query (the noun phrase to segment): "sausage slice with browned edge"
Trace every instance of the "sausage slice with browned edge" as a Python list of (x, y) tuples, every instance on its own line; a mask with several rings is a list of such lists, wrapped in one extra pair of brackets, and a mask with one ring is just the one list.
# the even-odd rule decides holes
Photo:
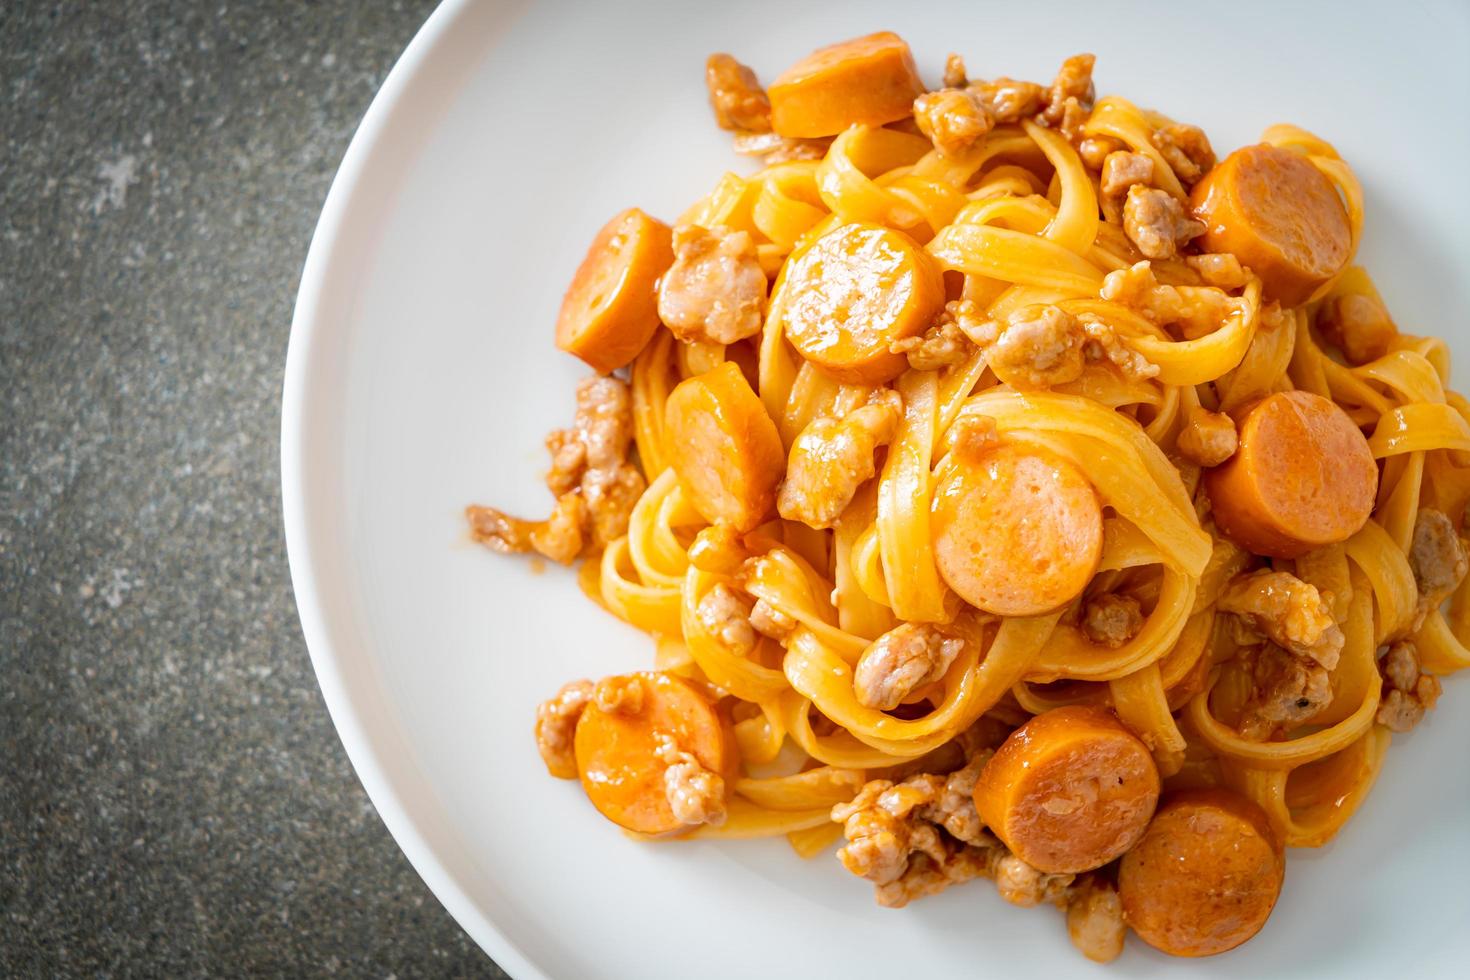
[(665, 407), (666, 437), (672, 466), (692, 506), (710, 523), (724, 525), (741, 532), (749, 531), (774, 514), (776, 487), (785, 469), (785, 453), (776, 427), (736, 363), (727, 360), (711, 371), (683, 381), (668, 397)]
[(613, 217), (597, 234), (565, 294), (556, 325), (556, 346), (579, 357), (599, 372), (609, 373), (630, 363), (655, 334), (658, 324), (656, 281), (673, 264), (672, 229), (636, 208), (630, 208)]
[(909, 117), (915, 99), (924, 91), (908, 45), (896, 33), (880, 32), (818, 49), (783, 72), (768, 88), (772, 127), (778, 135), (794, 138), (815, 138), (835, 135), (854, 124), (879, 126)]
[(1159, 800), (1160, 776), (1149, 748), (1106, 710), (1088, 706), (1067, 706), (1038, 715), (1012, 733), (986, 765), (973, 791), (977, 810), (985, 824), (1022, 860), (1045, 873), (1077, 873), (1098, 868), (1124, 854), (1143, 834)]
[(1002, 616), (1029, 616), (1057, 609), (1080, 594), (1095, 573), (1101, 556), (1103, 529), (1101, 504), (1092, 485), (1073, 463), (1047, 451), (1018, 445), (1004, 445), (988, 451), (976, 461), (958, 460), (934, 490), (931, 525), (937, 568), (949, 587), (974, 607)]
[(1342, 268), (1350, 256), (1352, 235), (1348, 215), (1333, 183), (1301, 154), (1264, 143), (1235, 150), (1196, 185), (1190, 195), (1194, 214), (1208, 226), (1198, 241), (1206, 252), (1229, 252), (1261, 278), (1265, 295), (1288, 306), (1299, 305)]
[(1363, 526), (1373, 510), (1379, 473), (1365, 437), (1347, 414), (1331, 400), (1305, 391), (1275, 393), (1253, 404), (1238, 418), (1239, 436), (1237, 452), (1222, 465), (1207, 472), (1204, 478), (1216, 522), (1228, 538), (1253, 553), (1292, 559), (1323, 545), (1344, 541)]
[(925, 331), (943, 307), (945, 296), (942, 274), (931, 258), (906, 234), (876, 225), (857, 223), (837, 227), (791, 258), (785, 273), (787, 301), (784, 313), (785, 334), (801, 355), (838, 382), (873, 385), (893, 379), (909, 365), (905, 356), (891, 351), (891, 344)]
[(1233, 949), (1254, 936), (1263, 927), (1279, 895), (1284, 875), (1283, 847), (1273, 834), (1264, 812), (1252, 801), (1222, 789), (1185, 790), (1163, 801), (1143, 837), (1123, 858), (1119, 873), (1119, 891), (1126, 922), (1146, 942), (1167, 954), (1189, 957), (1207, 956)]

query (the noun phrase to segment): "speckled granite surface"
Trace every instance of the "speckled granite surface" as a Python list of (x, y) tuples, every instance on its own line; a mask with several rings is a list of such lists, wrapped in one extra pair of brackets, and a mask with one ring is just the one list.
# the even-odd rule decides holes
[(434, 2), (141, 0), (51, 3), (2, 0), (0, 13), (0, 976), (502, 976), (434, 900), (393, 843), (352, 773), (319, 695), (295, 617), (279, 514), (278, 443), (280, 385), (294, 294), (311, 231), (337, 163), (379, 83)]

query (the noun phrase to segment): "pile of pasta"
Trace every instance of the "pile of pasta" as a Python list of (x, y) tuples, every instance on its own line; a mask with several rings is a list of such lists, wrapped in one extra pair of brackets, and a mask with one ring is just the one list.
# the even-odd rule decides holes
[[(553, 774), (580, 779), (598, 810), (639, 836), (734, 838), (785, 835), (804, 857), (847, 837), (842, 859), (893, 906), (972, 877), (994, 877), (1011, 900), (1065, 904), (1076, 943), (1097, 960), (1118, 955), (1125, 923), (1164, 951), (1195, 956), (1229, 949), (1259, 930), (1279, 891), (1282, 847), (1318, 847), (1336, 834), (1369, 793), (1393, 733), (1432, 705), (1440, 676), (1470, 665), (1470, 596), (1459, 538), (1470, 493), (1470, 403), (1447, 388), (1451, 360), (1443, 340), (1398, 332), (1366, 272), (1351, 263), (1363, 229), (1362, 193), (1352, 171), (1327, 142), (1286, 124), (1218, 163), (1194, 130), (1116, 96), (1093, 97), (1090, 57), (1070, 60), (1053, 86), (971, 81), (952, 57), (941, 89), (926, 92), (900, 39), (879, 34), (818, 51), (765, 90), (732, 58), (710, 59), (711, 96), (721, 123), (769, 163), (747, 177), (728, 173), (670, 227), (632, 210), (604, 228), (567, 296), (557, 340), (603, 376), (579, 393), (579, 427), (553, 435), (558, 507), (545, 523), (471, 507), (475, 535), (493, 547), (577, 561), (586, 594), (654, 639), (653, 669), (569, 686), (538, 711), (537, 740)], [(1260, 887), (1234, 910), (1202, 911), (1201, 889), (1226, 872)], [(1260, 851), (1250, 869), (1220, 867), (1232, 834)], [(1218, 840), (1189, 842), (1176, 835), (1201, 812)], [(1198, 886), (1169, 877), (1168, 860), (1189, 862)], [(1110, 839), (1089, 845), (1088, 826), (1102, 825)], [(1147, 175), (1117, 189), (1128, 166)]]

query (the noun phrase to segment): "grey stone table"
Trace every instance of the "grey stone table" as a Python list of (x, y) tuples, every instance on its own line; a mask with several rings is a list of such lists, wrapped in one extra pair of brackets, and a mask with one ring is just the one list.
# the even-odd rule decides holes
[(350, 136), (387, 70), (434, 5), (432, 0), (0, 2), (0, 976), (503, 976), (449, 918), (400, 854), (353, 775), (321, 700), (296, 621), (279, 514), (278, 438), (281, 379), (295, 287), (318, 211)]

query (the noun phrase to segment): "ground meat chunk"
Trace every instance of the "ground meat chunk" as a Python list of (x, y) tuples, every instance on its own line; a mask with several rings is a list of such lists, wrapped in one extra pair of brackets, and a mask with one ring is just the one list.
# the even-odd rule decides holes
[(536, 524), (512, 516), (494, 508), (478, 505), (471, 505), (466, 508), (465, 513), (472, 539), (498, 552), (508, 554), (532, 551), (531, 532)]
[(673, 237), (675, 260), (660, 282), (657, 311), (661, 320), (683, 341), (727, 345), (758, 333), (761, 327), (768, 283), (759, 263), (754, 242), (747, 232), (720, 227), (705, 229), (691, 224), (676, 227)]
[(607, 677), (595, 683), (592, 694), (592, 701), (597, 709), (606, 713), (617, 713), (636, 715), (642, 711), (645, 698), (645, 689), (642, 679), (635, 675)]
[(1074, 946), (1090, 960), (1101, 963), (1111, 962), (1121, 954), (1125, 942), (1126, 930), (1121, 903), (1116, 887), (1108, 880), (1096, 875), (1088, 874), (1080, 877), (1068, 894), (1066, 907), (1068, 932)]
[(981, 100), (990, 116), (997, 124), (1014, 123), (1037, 114), (1045, 104), (1046, 90), (1036, 83), (1002, 77), (993, 81), (972, 83), (969, 87)]
[(1123, 142), (1112, 137), (1104, 136), (1095, 136), (1082, 139), (1078, 144), (1077, 149), (1080, 157), (1087, 168), (1094, 171), (1101, 171), (1104, 166), (1107, 156), (1114, 152), (1123, 150), (1127, 147)]
[(917, 852), (908, 863), (900, 877), (889, 883), (875, 886), (875, 898), (880, 907), (901, 908), (917, 899), (942, 892), (950, 886), (988, 875), (993, 852), (973, 847), (951, 847), (936, 848), (937, 858), (926, 851)]
[(867, 878), (880, 886), (897, 881), (909, 865), (910, 855), (917, 851), (938, 852), (940, 861), (943, 857), (942, 842), (935, 828), (913, 817), (913, 811), (933, 797), (928, 786), (913, 787), (884, 780), (868, 782), (853, 800), (833, 807), (832, 820), (843, 823), (847, 843), (838, 853), (839, 860), (853, 874)]
[(1422, 623), (1424, 616), (1436, 608), (1457, 589), (1470, 569), (1470, 563), (1464, 546), (1449, 518), (1438, 510), (1423, 507), (1417, 514), (1408, 556), (1409, 563), (1419, 592), (1419, 606), (1416, 623)]
[(702, 626), (725, 648), (738, 655), (747, 655), (755, 648), (756, 635), (750, 620), (752, 605), (750, 598), (726, 584), (720, 583), (711, 588), (700, 600), (696, 607), (696, 615)]
[(596, 471), (594, 483), (614, 482), (617, 470), (624, 465), (633, 437), (632, 405), (630, 391), (625, 383), (613, 377), (593, 376), (579, 382), (576, 393), (576, 408), (572, 428), (555, 430), (547, 436), (545, 443), (553, 461), (545, 479), (548, 489), (558, 497), (582, 486), (588, 474)]
[[(1047, 903), (1069, 906), (1069, 928), (1082, 951), (1101, 960), (1112, 944), (1121, 945), (1121, 911), (1109, 884), (1093, 875), (1045, 874), (1009, 852), (994, 836), (984, 830), (973, 802), (974, 785), (993, 752), (992, 748), (975, 749), (964, 767), (946, 776), (921, 772), (898, 783), (887, 780), (869, 781), (851, 802), (833, 807), (832, 820), (842, 823), (846, 844), (838, 853), (839, 860), (850, 872), (873, 881), (877, 904), (895, 908), (974, 878), (991, 877), (1003, 899), (1023, 907)], [(962, 745), (972, 742), (966, 735), (956, 741)]]
[(726, 525), (712, 525), (698, 532), (688, 552), (690, 563), (704, 571), (726, 575), (735, 573), (749, 556), (739, 533)]
[(1036, 305), (1021, 308), (1009, 315), (997, 341), (988, 349), (988, 362), (998, 378), (1017, 389), (1042, 389), (1076, 380), (1082, 373), (1084, 332), (1077, 318), (1055, 306)]
[(979, 845), (986, 841), (983, 825), (974, 802), (974, 790), (982, 771), (993, 754), (993, 749), (984, 748), (972, 752), (965, 766), (945, 776), (933, 803), (921, 813), (924, 818), (941, 826), (953, 837), (968, 844)]
[(1154, 173), (1154, 160), (1145, 154), (1121, 151), (1117, 151), (1109, 154), (1103, 162), (1100, 174), (1101, 205), (1106, 220), (1116, 223), (1122, 222), (1124, 215), (1124, 201), (1133, 185), (1147, 185), (1152, 181)]
[(1425, 714), (1424, 707), (1410, 695), (1398, 690), (1389, 690), (1383, 696), (1375, 716), (1375, 722), (1398, 734), (1410, 731), (1422, 720)]
[(1392, 645), (1381, 661), (1381, 668), (1385, 680), (1390, 687), (1402, 691), (1413, 691), (1420, 676), (1420, 667), (1416, 647), (1412, 642), (1403, 641)]
[(1186, 257), (1185, 261), (1188, 266), (1195, 270), (1206, 285), (1228, 290), (1238, 289), (1246, 285), (1249, 277), (1236, 256), (1230, 253), (1208, 253)]
[(1143, 624), (1144, 619), (1138, 600), (1131, 596), (1106, 593), (1092, 597), (1085, 603), (1082, 619), (1082, 631), (1092, 643), (1112, 648), (1121, 647), (1137, 635)]
[(761, 634), (779, 642), (788, 638), (797, 624), (794, 618), (770, 605), (763, 599), (757, 599), (753, 606), (749, 618), (752, 627)]
[(1412, 642), (1402, 641), (1392, 645), (1380, 662), (1385, 688), (1375, 720), (1394, 732), (1406, 732), (1414, 728), (1435, 705), (1441, 692), (1440, 680), (1436, 677), (1422, 672), (1416, 648)]
[(861, 485), (876, 474), (875, 450), (892, 439), (901, 417), (901, 402), (896, 393), (886, 390), (880, 400), (857, 409), (840, 420), (825, 416), (814, 420), (800, 433), (792, 446), (786, 476), (778, 495), (777, 506), (781, 517), (819, 529), (830, 528), (846, 508)]
[(568, 429), (555, 429), (546, 436), (545, 445), (552, 461), (545, 477), (546, 485), (553, 495), (558, 497), (577, 488), (587, 463), (586, 445), (576, 431)]
[(591, 700), (594, 686), (591, 681), (583, 679), (571, 682), (563, 686), (554, 697), (537, 706), (534, 730), (538, 750), (550, 774), (559, 778), (570, 779), (577, 777), (577, 769), (573, 748), (573, 737), (577, 721)]
[(959, 88), (968, 85), (968, 80), (964, 60), (959, 54), (951, 53), (946, 58), (943, 75), (943, 88)]
[(763, 133), (771, 130), (770, 103), (754, 72), (728, 54), (716, 53), (709, 57), (706, 64), (706, 83), (717, 123), (722, 129), (752, 133)]
[(1252, 693), (1243, 713), (1238, 728), (1243, 737), (1258, 741), (1267, 739), (1277, 728), (1298, 726), (1307, 722), (1330, 703), (1332, 696), (1329, 672), (1313, 660), (1294, 656), (1273, 643), (1267, 643), (1256, 651), (1251, 665)]
[(936, 149), (946, 155), (957, 155), (973, 147), (990, 131), (994, 124), (979, 95), (955, 87), (921, 94), (915, 101), (913, 109), (915, 121), (921, 133), (931, 140)]
[(1159, 368), (1121, 340), (1112, 326), (1090, 314), (1083, 314), (1079, 319), (1086, 338), (1083, 347), (1084, 356), (1091, 361), (1107, 361), (1119, 369), (1123, 376), (1131, 380), (1144, 380), (1158, 376)]
[(1239, 616), (1254, 630), (1298, 657), (1310, 659), (1329, 671), (1336, 667), (1345, 638), (1332, 617), (1330, 603), (1314, 586), (1288, 573), (1273, 571), (1259, 571), (1235, 577), (1223, 590), (1218, 600), (1218, 610)]
[(1132, 308), (1159, 325), (1176, 325), (1182, 337), (1191, 339), (1214, 332), (1243, 305), (1241, 299), (1230, 297), (1220, 288), (1160, 285), (1148, 261), (1144, 261), (1122, 270), (1116, 270), (1106, 275), (1100, 292), (1101, 298)]
[(800, 139), (784, 137), (774, 133), (739, 133), (734, 138), (732, 146), (737, 154), (760, 157), (767, 166), (785, 162), (801, 160), (819, 160), (825, 156), (831, 145), (832, 138)]
[(1180, 247), (1205, 231), (1205, 225), (1189, 216), (1183, 205), (1179, 200), (1163, 190), (1135, 185), (1129, 189), (1123, 208), (1123, 224), (1125, 233), (1145, 257), (1152, 259), (1175, 258)]
[(1056, 127), (1059, 133), (1070, 142), (1074, 144), (1080, 141), (1084, 127), (1091, 113), (1090, 105), (1085, 105), (1075, 98), (1068, 98), (1065, 102), (1061, 121)]
[(720, 775), (707, 769), (689, 752), (680, 750), (672, 737), (663, 735), (657, 737), (656, 757), (667, 766), (664, 775), (665, 795), (675, 818), (687, 826), (709, 825), (718, 826), (724, 823), (727, 815), (724, 780)]
[(625, 382), (615, 378), (595, 376), (579, 382), (576, 392), (576, 412), (572, 429), (585, 450), (585, 465), (590, 468), (607, 468), (624, 462), (633, 437), (632, 404), (631, 392)]
[(1190, 411), (1177, 440), (1178, 452), (1186, 459), (1200, 466), (1209, 467), (1220, 465), (1234, 454), (1238, 445), (1238, 436), (1234, 421), (1226, 414), (1200, 409)]
[(992, 416), (968, 413), (959, 416), (952, 425), (952, 450), (959, 461), (972, 465), (978, 463), (984, 455), (997, 446), (1000, 442), (996, 421)]
[[(575, 492), (569, 492), (558, 498), (550, 516), (544, 521), (533, 525), (530, 534), (530, 542), (535, 551), (561, 564), (570, 564), (582, 551), (585, 544), (584, 530), (589, 522), (589, 509), (584, 498)], [(642, 484), (640, 476), (639, 489), (641, 493)], [(623, 526), (626, 530), (626, 519)]]
[(924, 334), (896, 341), (890, 345), (890, 352), (905, 354), (912, 370), (938, 370), (964, 361), (973, 353), (975, 346), (958, 323), (955, 316), (947, 307), (956, 305), (951, 302)]
[(1007, 853), (997, 861), (994, 872), (997, 889), (1002, 898), (1013, 904), (1024, 907), (1032, 907), (1040, 904), (1065, 901), (1068, 889), (1076, 876), (1069, 874), (1053, 874), (1041, 872), (1013, 854)]
[(914, 690), (941, 679), (964, 647), (963, 641), (946, 635), (933, 625), (924, 623), (906, 623), (882, 635), (867, 648), (858, 660), (854, 673), (854, 690), (858, 701), (865, 706), (885, 710), (897, 708)]
[(1327, 341), (1340, 349), (1348, 362), (1355, 365), (1364, 364), (1382, 357), (1388, 353), (1398, 335), (1396, 327), (1382, 303), (1374, 297), (1360, 294), (1348, 294), (1335, 297), (1323, 304), (1317, 316), (1316, 326)]
[(1043, 118), (1052, 126), (1074, 141), (1080, 136), (1080, 128), (1091, 108), (1095, 95), (1092, 73), (1096, 57), (1091, 54), (1079, 54), (1065, 59), (1047, 93), (1047, 103), (1042, 113)]
[(1207, 137), (1200, 128), (1189, 124), (1172, 123), (1153, 132), (1153, 144), (1185, 186), (1191, 186), (1214, 166), (1215, 155)]
[(637, 468), (625, 460), (633, 438), (631, 398), (627, 385), (616, 378), (593, 376), (578, 384), (573, 428), (553, 431), (545, 440), (553, 462), (546, 476), (547, 486), (557, 498), (552, 514), (544, 521), (525, 521), (493, 508), (471, 505), (465, 511), (474, 540), (502, 553), (535, 551), (562, 564), (570, 563), (588, 547), (600, 548), (625, 534), (631, 513), (646, 484)]
[(936, 325), (952, 324), (975, 346), (988, 346), (994, 343), (998, 338), (1002, 325), (987, 317), (972, 300), (961, 299), (947, 302), (936, 320)]
[(632, 512), (646, 487), (643, 477), (632, 463), (620, 463), (610, 468), (589, 468), (583, 477), (581, 484), (581, 500), (585, 504), (593, 546), (601, 548), (626, 534)]
[(849, 871), (874, 882), (877, 902), (886, 907), (901, 907), (916, 898), (936, 893), (953, 884), (990, 874), (995, 860), (1005, 849), (983, 829), (973, 802), (973, 786), (992, 752), (985, 750), (975, 753), (963, 768), (949, 775), (919, 774), (897, 783), (887, 780), (869, 781), (851, 802), (833, 807), (832, 819), (843, 824), (847, 843), (838, 853), (839, 860)]
[(536, 552), (559, 563), (568, 564), (580, 554), (584, 546), (583, 527), (587, 520), (586, 509), (578, 492), (568, 492), (558, 498), (551, 514), (546, 520), (533, 522), (514, 517), (494, 508), (471, 504), (465, 511), (473, 540), (495, 551), (506, 554)]

